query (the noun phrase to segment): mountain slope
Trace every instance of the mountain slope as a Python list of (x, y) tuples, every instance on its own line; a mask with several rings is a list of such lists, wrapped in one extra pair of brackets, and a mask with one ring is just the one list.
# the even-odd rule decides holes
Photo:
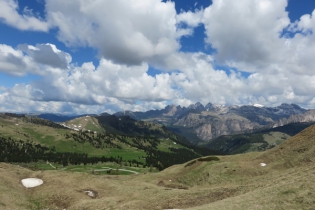
[(49, 113), (41, 113), (43, 114), (36, 115), (36, 117), (48, 120), (54, 122), (65, 122), (79, 117), (86, 116), (84, 115), (78, 115), (72, 116), (60, 115)]
[(84, 131), (88, 131), (100, 133), (104, 132), (104, 129), (99, 125), (98, 121), (95, 117), (87, 115), (79, 117), (63, 122), (65, 123), (60, 123), (64, 126), (72, 129), (77, 131), (81, 130)]
[(191, 145), (191, 143), (187, 140), (181, 136), (173, 132), (162, 125), (154, 122), (146, 121), (138, 121), (133, 119), (128, 116), (117, 117), (117, 116), (112, 115), (110, 116), (100, 116), (96, 117), (96, 118), (101, 126), (107, 131), (109, 131), (117, 134), (128, 135), (143, 135), (148, 136), (152, 135), (157, 137), (166, 138), (171, 138), (175, 139), (181, 143)]
[(258, 158), (260, 159), (264, 159), (268, 162), (276, 162), (273, 165), (274, 168), (279, 167), (280, 165), (284, 167), (289, 168), (295, 165), (309, 165), (315, 163), (315, 145), (314, 147), (315, 139), (315, 127), (314, 125), (307, 128), (291, 138), (286, 141), (282, 144), (276, 147), (271, 150), (267, 151)]

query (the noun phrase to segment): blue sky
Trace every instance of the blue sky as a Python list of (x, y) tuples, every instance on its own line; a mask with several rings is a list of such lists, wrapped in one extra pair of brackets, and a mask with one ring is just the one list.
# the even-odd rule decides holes
[(281, 0), (277, 1), (267, 0), (225, 0), (188, 0), (165, 1), (155, 0), (139, 1), (107, 0), (89, 3), (76, 0), (66, 3), (60, 0), (39, 0), (35, 1), (19, 0), (0, 0), (0, 90), (0, 111), (21, 112), (49, 112), (71, 114), (109, 112), (124, 110), (139, 110), (160, 109), (171, 103), (184, 106), (198, 102), (205, 104), (209, 102), (227, 105), (262, 104), (266, 106), (274, 106), (284, 103), (295, 103), (307, 108), (315, 108), (315, 81), (313, 56), (315, 52), (315, 36), (312, 32), (315, 28), (315, 0)]

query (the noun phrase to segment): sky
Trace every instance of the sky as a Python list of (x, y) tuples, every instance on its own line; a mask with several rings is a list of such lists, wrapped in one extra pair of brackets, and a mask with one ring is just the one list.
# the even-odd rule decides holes
[(170, 104), (185, 106), (198, 102), (205, 105), (209, 102), (222, 105), (245, 105), (260, 104), (266, 106), (276, 106), (282, 103), (294, 103), (306, 108), (315, 108), (315, 0), (176, 0), (172, 1), (152, 0), (30, 0), (0, 0), (0, 112), (77, 114), (106, 112), (111, 113), (124, 110), (141, 111), (161, 109)]

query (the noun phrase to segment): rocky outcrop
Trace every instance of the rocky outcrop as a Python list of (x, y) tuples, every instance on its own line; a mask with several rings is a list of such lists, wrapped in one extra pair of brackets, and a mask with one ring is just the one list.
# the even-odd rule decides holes
[(191, 128), (200, 139), (207, 141), (222, 135), (225, 135), (233, 133), (251, 130), (260, 126), (259, 123), (253, 122), (243, 117), (233, 114), (225, 116), (220, 116), (219, 114), (204, 112), (200, 114), (190, 113), (177, 121), (174, 125), (189, 128)]
[(290, 123), (303, 122), (314, 122), (315, 120), (315, 110), (310, 110), (302, 114), (291, 115), (289, 118), (283, 118), (275, 122), (273, 127), (276, 127), (285, 125)]

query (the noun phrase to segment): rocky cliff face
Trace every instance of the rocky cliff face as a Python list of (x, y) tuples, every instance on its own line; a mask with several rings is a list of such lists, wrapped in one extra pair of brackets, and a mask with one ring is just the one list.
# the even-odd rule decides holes
[(225, 106), (209, 103), (205, 106), (198, 102), (187, 107), (169, 105), (164, 109), (145, 112), (137, 112), (131, 113), (127, 112), (130, 117), (143, 120), (155, 120), (167, 126), (173, 126), (180, 130), (186, 130), (182, 133), (192, 132), (202, 140), (207, 141), (222, 135), (226, 135), (234, 133), (239, 133), (265, 127), (275, 127), (294, 122), (306, 122), (315, 121), (315, 110), (306, 110), (294, 104), (282, 104), (276, 107), (265, 107), (259, 104), (242, 106)]
[(259, 123), (250, 121), (250, 120), (238, 115), (234, 114), (223, 115), (212, 112), (203, 112), (199, 113), (189, 113), (181, 118), (178, 119), (176, 123), (173, 124), (176, 126), (184, 127), (188, 128), (192, 128), (199, 138), (203, 140), (210, 140), (221, 135), (226, 135), (232, 133), (245, 131), (254, 129), (259, 127)]
[(273, 127), (275, 127), (282, 126), (290, 123), (303, 122), (314, 122), (315, 120), (315, 110), (310, 110), (302, 114), (298, 114), (292, 115), (288, 118), (283, 118), (275, 122)]
[(234, 120), (229, 119), (229, 120), (213, 122), (214, 123), (207, 123), (200, 126), (195, 129), (195, 131), (198, 137), (203, 140), (208, 141), (219, 136), (223, 135), (227, 135), (231, 133), (240, 132), (246, 131), (254, 129), (257, 125), (256, 123), (252, 123), (245, 120), (244, 121)]

